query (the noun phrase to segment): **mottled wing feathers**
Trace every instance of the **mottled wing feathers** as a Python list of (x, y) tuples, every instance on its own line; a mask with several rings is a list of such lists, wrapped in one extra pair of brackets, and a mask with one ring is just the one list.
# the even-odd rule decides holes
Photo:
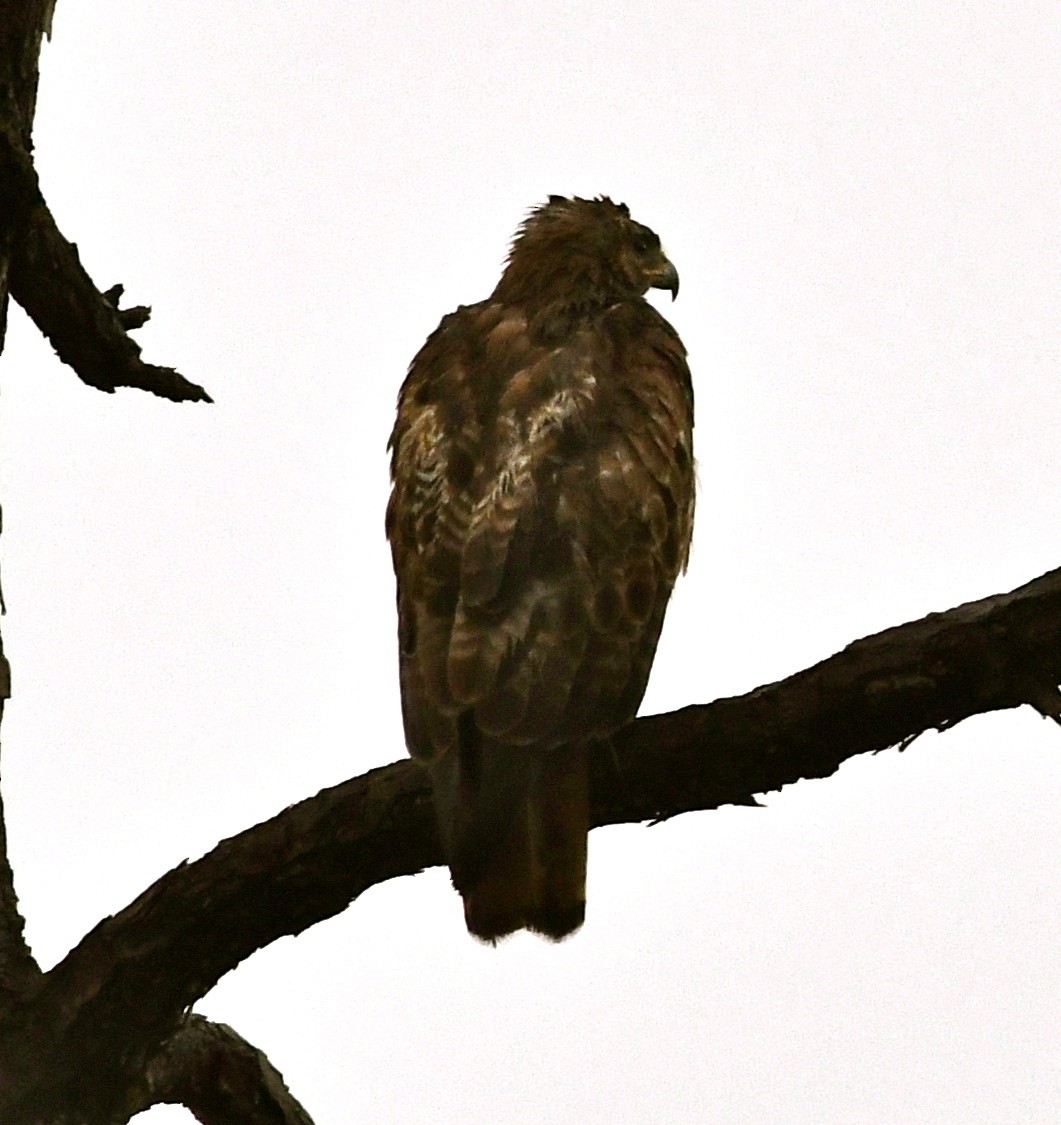
[[(405, 698), (415, 729), (436, 732), (409, 747), (429, 762), (454, 744), (456, 717), (473, 707), (483, 733), (540, 747), (606, 736), (632, 718), (643, 692), (669, 592), (687, 556), (692, 516), (691, 391), (683, 350), (672, 329), (646, 304), (619, 307), (564, 348), (513, 346), (513, 320), (490, 304), (462, 309), (447, 319), (414, 362), (403, 392), (392, 442), (395, 485), (387, 521), (398, 574), (403, 664), (413, 663)], [(448, 365), (436, 353), (447, 342)]]
[(386, 522), (397, 576), (402, 704), (409, 751), (431, 769), (443, 841), (471, 931), (490, 940), (523, 926), (560, 938), (581, 922), (588, 823), (587, 748), (633, 719), (643, 695), (671, 589), (687, 559), (693, 516), (692, 389), (683, 346), (672, 327), (640, 296), (651, 284), (677, 290), (677, 274), (659, 249), (659, 239), (611, 202), (552, 199), (524, 225), (494, 297), (447, 315), (414, 359), (402, 388), (391, 444), (393, 486)]

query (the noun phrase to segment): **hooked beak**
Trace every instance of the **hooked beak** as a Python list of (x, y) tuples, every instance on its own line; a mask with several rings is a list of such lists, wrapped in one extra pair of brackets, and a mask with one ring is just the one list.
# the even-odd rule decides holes
[(650, 287), (669, 290), (673, 300), (677, 297), (679, 289), (679, 275), (673, 264), (667, 258), (662, 258), (660, 267), (653, 271), (650, 277)]

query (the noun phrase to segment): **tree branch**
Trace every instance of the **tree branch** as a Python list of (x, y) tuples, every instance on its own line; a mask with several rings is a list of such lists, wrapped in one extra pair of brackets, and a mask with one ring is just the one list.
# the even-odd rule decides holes
[[(10, 164), (17, 154), (26, 164), (25, 148), (30, 142), (37, 93), (39, 48), (50, 20), (50, 0), (0, 0), (0, 165)], [(24, 995), (40, 982), (40, 970), (25, 941), (23, 919), (19, 911), (8, 856), (3, 807), (0, 803), (0, 1021), (12, 1018)], [(24, 222), (30, 200), (19, 190), (11, 190), (0, 172), (0, 353), (5, 345), (11, 256)], [(10, 692), (10, 670), (0, 638), (0, 719)], [(0, 614), (5, 610), (0, 592)]]
[[(8, 857), (3, 804), (0, 800), (0, 1013), (10, 1004), (14, 1004), (40, 981), (41, 971), (25, 940), (24, 931), (24, 920), (19, 910), (12, 872)], [(6, 670), (7, 663), (0, 649), (0, 669)], [(3, 700), (0, 698), (0, 717), (3, 710)]]
[[(416, 764), (403, 760), (317, 794), (165, 875), (121, 913), (102, 922), (45, 978), (40, 1009), (52, 1013), (46, 1038), (37, 1042), (37, 1073), (0, 1089), (0, 1118), (15, 1125), (34, 1102), (33, 1084), (44, 1082), (79, 1094), (82, 1106), (100, 1104), (101, 1090), (129, 1089), (187, 1008), (254, 950), (336, 914), (371, 885), (442, 862), (426, 780)], [(683, 812), (754, 802), (756, 795), (802, 779), (830, 776), (848, 756), (902, 744), (926, 729), (944, 729), (973, 714), (1014, 707), (1041, 698), (1061, 680), (1061, 570), (1053, 571), (1015, 591), (957, 607), (855, 642), (840, 653), (800, 673), (742, 696), (635, 721), (615, 738), (615, 756), (603, 749), (594, 759), (593, 825), (666, 818)]]
[(281, 1075), (263, 1054), (226, 1025), (213, 1023), (196, 1014), (189, 1014), (147, 1067), (141, 1110), (160, 1103), (182, 1104), (204, 1125), (313, 1125), (312, 1120), (288, 1089)]
[[(12, 873), (8, 859), (6, 833), (2, 802), (0, 802), (0, 1000), (10, 1000), (19, 995), (39, 977), (40, 971), (24, 939), (24, 921), (18, 909)], [(8, 199), (4, 208), (0, 210), (0, 353), (3, 349), (6, 324), (6, 269), (19, 218), (20, 200)], [(2, 720), (4, 704), (10, 696), (10, 669), (0, 637), (0, 720)], [(0, 129), (0, 148), (4, 145), (10, 135)], [(0, 613), (4, 612), (3, 594), (0, 590)]]
[(19, 220), (10, 255), (10, 292), (52, 344), (61, 360), (73, 368), (84, 383), (111, 394), (118, 387), (140, 388), (172, 401), (213, 401), (205, 390), (172, 369), (145, 363), (141, 358), (141, 347), (128, 335), (127, 329), (143, 325), (151, 311), (143, 306), (126, 311), (117, 308), (120, 285), (101, 294), (83, 267), (75, 245), (67, 241), (59, 231), (43, 197), (31, 160), (14, 131), (0, 129), (0, 198)]
[(928, 729), (944, 730), (973, 715), (1030, 704), (1047, 716), (1061, 677), (1061, 572), (1058, 568), (1013, 591), (964, 604), (853, 642), (839, 653), (799, 673), (741, 696), (638, 720), (615, 738), (620, 775), (599, 773), (595, 789), (596, 825), (651, 818), (663, 819), (688, 811), (754, 803), (755, 796), (804, 779), (829, 777), (847, 758), (896, 746), (903, 748)]

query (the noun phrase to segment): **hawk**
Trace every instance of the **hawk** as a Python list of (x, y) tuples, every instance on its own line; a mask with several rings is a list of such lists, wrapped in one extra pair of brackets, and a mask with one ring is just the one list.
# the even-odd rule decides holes
[(392, 488), (385, 521), (397, 579), (401, 696), (407, 748), (431, 773), (440, 836), (471, 934), (490, 943), (524, 927), (557, 941), (579, 927), (585, 915), (589, 750), (633, 719), (642, 700), (672, 587), (688, 558), (694, 504), (693, 391), (684, 348), (674, 328), (643, 298), (649, 287), (678, 292), (678, 275), (654, 233), (612, 200), (552, 197), (529, 214), (516, 233), (502, 276), (490, 298), (447, 315), (414, 358), (400, 391), (396, 423), (390, 439)]

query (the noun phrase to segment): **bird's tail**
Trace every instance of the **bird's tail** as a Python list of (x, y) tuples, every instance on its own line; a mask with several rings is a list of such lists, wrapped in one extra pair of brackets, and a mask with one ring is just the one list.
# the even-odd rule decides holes
[(583, 747), (565, 747), (546, 752), (483, 741), (472, 721), (462, 725), (459, 752), (448, 755), (435, 767), (435, 802), (454, 885), (463, 897), (467, 928), (475, 936), (489, 943), (525, 927), (557, 941), (578, 928), (584, 919), (587, 842), (589, 825), (588, 754)]

